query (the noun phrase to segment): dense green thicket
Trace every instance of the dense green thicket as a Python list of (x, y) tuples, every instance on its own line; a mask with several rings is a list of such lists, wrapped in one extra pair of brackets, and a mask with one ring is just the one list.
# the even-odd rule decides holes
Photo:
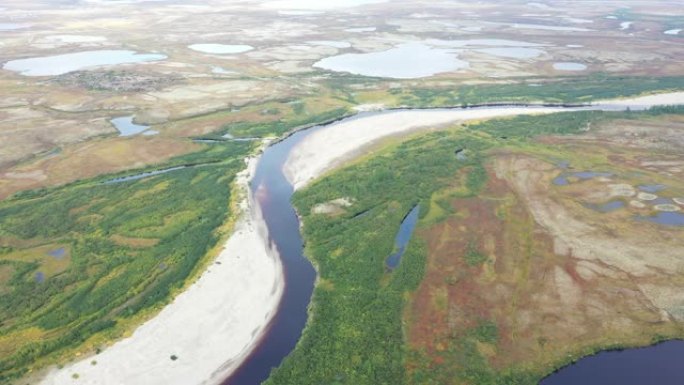
[[(583, 103), (598, 99), (607, 99), (635, 95), (653, 91), (680, 90), (684, 88), (684, 77), (610, 77), (598, 74), (586, 78), (564, 79), (557, 79), (533, 78), (512, 84), (470, 85), (459, 85), (447, 88), (400, 88), (390, 91), (399, 97), (403, 105), (415, 107), (472, 105), (484, 103), (499, 102), (515, 102), (519, 103), (541, 101), (552, 103)], [(568, 81), (573, 82), (570, 87)]]
[(472, 125), (468, 128), (486, 133), (497, 138), (516, 139), (527, 139), (542, 135), (565, 135), (580, 134), (593, 124), (612, 119), (639, 119), (666, 114), (684, 114), (684, 106), (664, 106), (656, 107), (646, 111), (633, 111), (615, 112), (593, 111), (565, 112), (543, 115), (521, 115), (510, 118), (494, 119)]
[[(425, 252), (420, 242), (412, 241), (398, 268), (391, 272), (386, 271), (385, 260), (392, 252), (394, 237), (404, 216), (414, 205), (428, 202), (433, 192), (447, 184), (459, 169), (476, 167), (480, 164), (479, 152), (488, 145), (485, 141), (466, 135), (458, 135), (442, 132), (412, 140), (364, 163), (341, 171), (316, 183), (294, 197), (294, 204), (304, 218), (304, 231), (307, 247), (306, 251), (318, 267), (322, 284), (316, 288), (313, 303), (313, 321), (308, 326), (297, 348), (273, 374), (267, 384), (309, 383), (314, 384), (402, 384), (404, 376), (403, 359), (404, 353), (401, 318), (404, 301), (404, 293), (415, 289), (422, 279)], [(340, 197), (351, 197), (355, 202), (346, 215), (339, 217), (311, 214), (311, 208), (316, 204)], [(455, 149), (467, 148), (470, 156), (466, 161), (457, 160)], [(367, 211), (366, 215), (353, 217), (357, 213)]]
[[(114, 326), (118, 320), (164, 303), (173, 289), (181, 287), (207, 252), (219, 240), (216, 231), (227, 219), (232, 182), (236, 173), (244, 168), (243, 158), (251, 149), (251, 145), (244, 143), (227, 143), (172, 161), (182, 164), (204, 161), (204, 165), (186, 168), (138, 180), (113, 184), (101, 183), (103, 178), (59, 188), (44, 190), (39, 194), (24, 194), (0, 204), (0, 242), (7, 249), (0, 256), (2, 263), (12, 265), (12, 276), (3, 286), (4, 293), (0, 298), (0, 337), (34, 327), (49, 333), (43, 338), (22, 341), (9, 356), (0, 357), (0, 382), (21, 373), (37, 358), (80, 343), (97, 332)], [(39, 263), (8, 257), (12, 251), (25, 250), (30, 257), (37, 246), (53, 244), (69, 245), (70, 262), (65, 269), (39, 283), (34, 275), (43, 269)]]
[(243, 122), (227, 124), (213, 136), (209, 136), (206, 138), (213, 138), (220, 135), (230, 134), (236, 137), (251, 137), (280, 136), (296, 128), (309, 126), (339, 119), (348, 115), (350, 110), (343, 108), (339, 108), (315, 114), (307, 114), (303, 109), (302, 104), (293, 104), (293, 110), (294, 114), (292, 118), (278, 120), (273, 122)]

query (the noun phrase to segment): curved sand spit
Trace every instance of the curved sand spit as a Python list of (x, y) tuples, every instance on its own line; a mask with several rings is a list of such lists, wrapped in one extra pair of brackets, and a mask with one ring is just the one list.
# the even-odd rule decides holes
[[(569, 110), (571, 109), (515, 107), (516, 108), (458, 109), (393, 111), (383, 114), (345, 121), (316, 132), (308, 136), (293, 148), (284, 166), (285, 175), (297, 190), (302, 188), (309, 182), (357, 154), (365, 146), (389, 136), (406, 134), (416, 130), (462, 121), (484, 119), (525, 114), (545, 114)], [(684, 104), (684, 92), (675, 92), (625, 99), (600, 101), (593, 103), (593, 109), (624, 109), (628, 107), (634, 109), (643, 109), (658, 105)]]
[[(242, 213), (234, 231), (216, 260), (200, 278), (155, 317), (138, 328), (133, 335), (116, 343), (99, 354), (51, 371), (40, 384), (45, 385), (79, 384), (98, 385), (167, 385), (218, 384), (238, 366), (256, 344), (276, 312), (284, 286), (280, 260), (268, 241), (267, 230), (259, 209), (249, 191), (248, 184), (258, 159), (251, 158), (247, 169), (238, 176), (238, 183), (245, 196), (241, 203)], [(177, 360), (172, 360), (171, 355), (177, 356)], [(78, 375), (77, 381), (73, 377), (74, 373)], [(98, 364), (92, 365), (94, 359)]]
[[(238, 367), (256, 345), (277, 309), (284, 285), (280, 261), (268, 240), (267, 231), (258, 206), (249, 192), (248, 183), (258, 161), (254, 157), (249, 163), (248, 169), (239, 176), (238, 183), (246, 196), (241, 203), (243, 212), (234, 232), (214, 264), (193, 284), (155, 317), (138, 328), (133, 335), (112, 345), (97, 356), (85, 358), (62, 369), (53, 369), (40, 384), (45, 385), (79, 384), (98, 385), (173, 385), (218, 384)], [(365, 146), (389, 136), (407, 134), (419, 129), (441, 126), (459, 121), (536, 113), (550, 113), (562, 111), (558, 108), (532, 108), (516, 107), (481, 110), (425, 110), (395, 111), (341, 122), (311, 134), (294, 148), (284, 166), (285, 174), (297, 189), (355, 155)], [(611, 105), (630, 106), (648, 106), (668, 104), (684, 104), (684, 92), (596, 103), (596, 108)], [(179, 357), (175, 361), (170, 359), (171, 355)], [(91, 360), (97, 360), (97, 365), (91, 365)], [(78, 373), (78, 381), (71, 377)]]

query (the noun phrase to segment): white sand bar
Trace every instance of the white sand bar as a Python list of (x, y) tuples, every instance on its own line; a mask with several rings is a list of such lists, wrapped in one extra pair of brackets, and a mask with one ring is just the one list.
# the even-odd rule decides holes
[(429, 127), (437, 127), (460, 121), (536, 113), (550, 113), (562, 111), (558, 108), (538, 109), (522, 108), (497, 108), (482, 110), (469, 109), (415, 110), (393, 111), (361, 118), (347, 120), (316, 132), (308, 136), (293, 148), (284, 166), (284, 174), (296, 189), (300, 189), (314, 179), (337, 166), (342, 162), (352, 157), (363, 147), (389, 136), (407, 134), (418, 129)]
[[(132, 336), (118, 342), (97, 355), (80, 360), (61, 369), (53, 369), (40, 384), (46, 385), (78, 384), (97, 385), (173, 385), (218, 384), (237, 368), (256, 345), (276, 311), (284, 288), (282, 269), (279, 258), (268, 242), (267, 230), (258, 205), (248, 193), (247, 183), (256, 165), (256, 159), (252, 159), (247, 170), (240, 175), (238, 182), (246, 197), (241, 203), (242, 213), (234, 232), (216, 260), (200, 278), (155, 317), (138, 328)], [(79, 375), (77, 381), (73, 377), (74, 373)], [(172, 355), (178, 356), (176, 360), (171, 359)], [(98, 364), (92, 365), (94, 359)]]
[[(371, 116), (347, 120), (318, 131), (308, 136), (293, 148), (284, 166), (284, 173), (295, 189), (300, 189), (312, 180), (336, 167), (359, 152), (363, 147), (389, 136), (407, 134), (418, 129), (443, 126), (461, 121), (475, 120), (526, 114), (547, 114), (566, 110), (555, 108), (532, 108), (522, 107), (510, 108), (502, 107), (485, 109), (415, 110), (393, 111)], [(631, 107), (637, 109), (660, 105), (684, 104), (684, 92), (674, 92), (627, 99), (609, 100), (593, 103), (596, 109), (610, 109)]]
[(633, 110), (646, 109), (656, 106), (679, 105), (684, 104), (684, 92), (673, 92), (669, 93), (656, 94), (633, 98), (629, 98), (614, 100), (599, 101), (592, 103), (595, 106), (603, 107), (606, 106), (618, 106), (631, 109)]

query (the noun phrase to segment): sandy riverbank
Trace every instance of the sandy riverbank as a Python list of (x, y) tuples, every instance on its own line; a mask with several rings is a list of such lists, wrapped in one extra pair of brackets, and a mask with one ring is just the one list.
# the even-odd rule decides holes
[[(395, 135), (404, 135), (420, 129), (442, 126), (459, 122), (525, 114), (545, 114), (570, 110), (558, 108), (503, 107), (483, 109), (420, 110), (391, 111), (381, 114), (344, 121), (311, 134), (294, 147), (284, 166), (284, 173), (296, 189), (300, 189), (311, 181), (357, 155), (366, 147), (384, 138)], [(599, 101), (592, 105), (597, 109), (614, 107), (647, 108), (658, 105), (684, 104), (684, 92), (673, 92), (633, 98)]]
[(483, 110), (454, 109), (450, 110), (417, 110), (395, 111), (344, 121), (311, 134), (294, 147), (284, 166), (284, 174), (296, 189), (300, 189), (314, 179), (353, 157), (359, 153), (363, 148), (381, 139), (394, 135), (403, 135), (408, 134), (416, 130), (431, 127), (435, 128), (460, 121), (474, 120), (534, 113), (551, 113), (561, 111), (560, 108), (539, 109), (522, 107), (508, 108), (503, 107)]
[[(233, 233), (215, 261), (200, 278), (155, 317), (142, 325), (129, 337), (117, 342), (97, 355), (80, 360), (61, 369), (53, 369), (40, 384), (45, 385), (79, 384), (98, 385), (166, 385), (219, 384), (247, 357), (262, 335), (277, 310), (284, 287), (282, 268), (280, 260), (268, 241), (267, 230), (258, 205), (251, 195), (248, 185), (256, 166), (257, 158), (252, 158), (248, 163), (248, 169), (239, 174), (237, 182), (244, 197), (240, 203), (241, 213)], [(173, 354), (177, 360), (170, 359)]]
[(645, 109), (655, 106), (676, 105), (684, 104), (684, 92), (673, 92), (669, 93), (665, 93), (649, 95), (632, 98), (598, 101), (591, 104), (595, 106), (604, 106), (609, 105), (627, 107), (634, 110)]

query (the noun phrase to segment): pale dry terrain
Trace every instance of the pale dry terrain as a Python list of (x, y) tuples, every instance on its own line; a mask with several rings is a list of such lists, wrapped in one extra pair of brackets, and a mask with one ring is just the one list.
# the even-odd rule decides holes
[[(406, 315), (411, 346), (426, 355), (432, 371), (448, 373), (461, 358), (454, 349), (483, 319), (497, 327), (497, 341), (479, 344), (477, 350), (490, 366), (497, 370), (521, 370), (544, 374), (558, 365), (605, 348), (648, 345), (656, 338), (680, 338), (684, 319), (684, 228), (680, 225), (654, 223), (644, 219), (667, 211), (678, 213), (684, 208), (678, 198), (684, 194), (681, 176), (682, 146), (667, 140), (667, 134), (681, 133), (679, 115), (632, 120), (627, 124), (621, 120), (606, 122), (583, 135), (540, 138), (541, 145), (496, 149), (487, 165), (489, 180), (481, 193), (473, 197), (450, 200), (455, 214), (420, 231), (428, 246), (427, 272)], [(573, 174), (592, 171), (604, 174), (583, 179)], [(474, 252), (481, 258), (474, 262), (466, 256)], [(657, 200), (670, 201), (666, 206), (657, 204)], [(449, 196), (448, 188), (438, 196)], [(646, 193), (652, 186), (658, 192)], [(610, 202), (620, 202), (616, 205), (603, 206)], [(640, 140), (648, 146), (636, 146)]]
[[(74, 1), (29, 3), (11, 0), (4, 2), (0, 30), (0, 62), (96, 50), (125, 50), (163, 55), (167, 58), (136, 64), (124, 64), (86, 68), (80, 72), (54, 76), (27, 76), (0, 69), (0, 142), (11, 144), (0, 148), (0, 184), (17, 186), (0, 190), (3, 197), (22, 189), (64, 183), (93, 175), (92, 170), (56, 171), (70, 154), (98, 157), (98, 146), (83, 146), (81, 142), (93, 140), (115, 144), (117, 132), (107, 121), (114, 117), (133, 115), (137, 123), (150, 124), (161, 133), (145, 144), (160, 149), (152, 152), (129, 151), (116, 162), (93, 164), (94, 172), (110, 172), (162, 161), (170, 156), (195, 149), (182, 143), (189, 137), (218, 130), (226, 124), (254, 120), (253, 112), (241, 110), (273, 101), (285, 110), (289, 101), (308, 96), (329, 98), (336, 107), (346, 106), (347, 90), (329, 89), (332, 73), (313, 66), (320, 60), (342, 54), (378, 53), (408, 43), (446, 50), (468, 66), (434, 76), (444, 85), (503, 82), (530, 76), (580, 76), (596, 72), (626, 75), (683, 75), (684, 44), (680, 36), (663, 33), (681, 26), (682, 9), (673, 1), (631, 1), (627, 10), (623, 1), (582, 3), (563, 1), (533, 3), (400, 1), (339, 1), (320, 4), (303, 1), (212, 1), (193, 5), (171, 1), (137, 2)], [(377, 81), (355, 84), (354, 88), (366, 90), (422, 86), (422, 79), (400, 81)], [(188, 47), (194, 44), (217, 44), (247, 46), (251, 48), (235, 53), (199, 52)], [(553, 69), (556, 62), (576, 62), (588, 67), (581, 72)], [(629, 28), (620, 27), (623, 21), (630, 21)]]

